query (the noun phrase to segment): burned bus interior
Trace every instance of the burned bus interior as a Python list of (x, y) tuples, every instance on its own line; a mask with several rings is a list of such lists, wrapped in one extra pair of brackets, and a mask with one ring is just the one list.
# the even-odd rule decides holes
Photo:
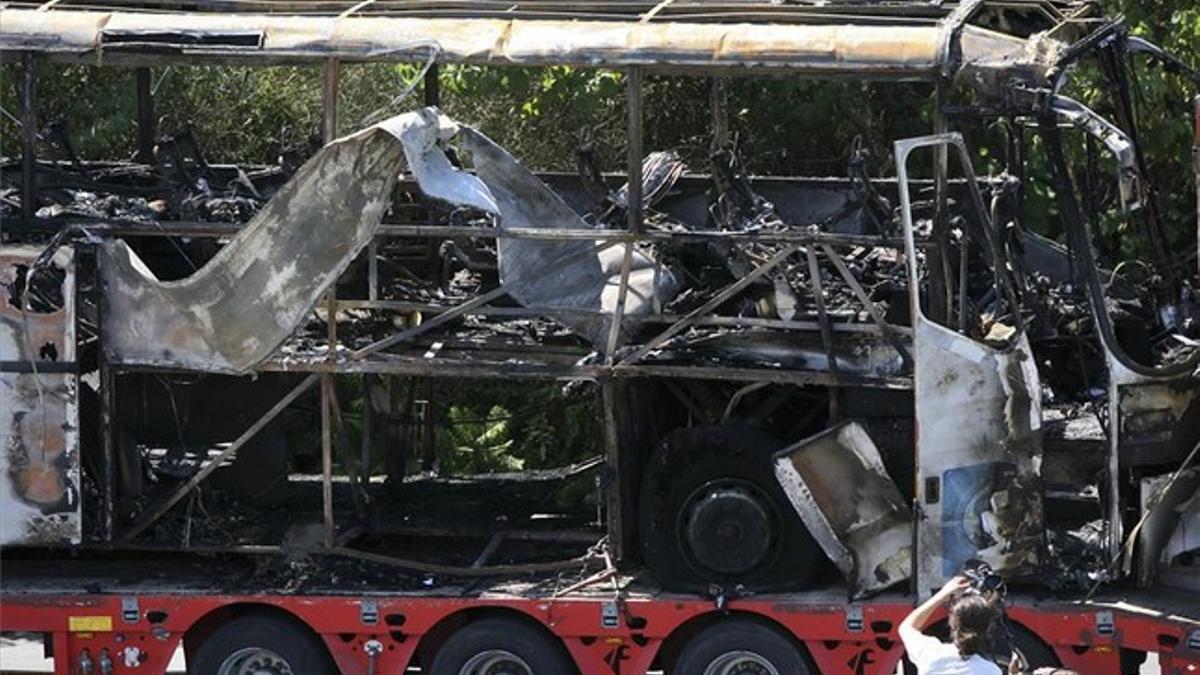
[[(1171, 241), (1164, 200), (1196, 200), (1154, 188), (1162, 171), (1195, 175), (1200, 156), (1147, 157), (1139, 144), (1137, 68), (1165, 68), (1196, 89), (1197, 71), (1084, 2), (1037, 0), (878, 3), (620, 2), (577, 7), (541, 0), (506, 5), (389, 1), (298, 3), (125, 3), (105, 11), (66, 1), (6, 3), (0, 28), (17, 153), (0, 164), (0, 326), (5, 564), (33, 565), (63, 549), (128, 566), (150, 551), (184, 565), (241, 565), (241, 575), (296, 590), (352, 576), (368, 584), (481, 592), (481, 580), (504, 579), (559, 589), (653, 581), (661, 588), (720, 596), (838, 586), (856, 598), (892, 589), (926, 594), (975, 558), (987, 561), (1010, 581), (1065, 593), (1193, 579), (1200, 506), (1200, 282), (1196, 247)], [(760, 175), (729, 105), (737, 83), (759, 77), (916, 88), (926, 107), (911, 138), (853, 138), (842, 168), (815, 175)], [(610, 70), (623, 88), (617, 147), (598, 147), (587, 134), (553, 170), (531, 164), (439, 100), (439, 76), (462, 64), (500, 70), (567, 66)], [(313, 141), (268, 166), (208, 159), (203, 128), (157, 129), (150, 73), (175, 65), (208, 68), (292, 67), (319, 82), (325, 106)], [(88, 120), (60, 119), (38, 104), (37, 73), (67, 66), (127, 70), (136, 145), (100, 159), (79, 157), (71, 139)], [(672, 79), (704, 89), (709, 129), (686, 149), (648, 143), (647, 82)], [(339, 120), (339, 78), (348, 70), (379, 62), (417, 64), (410, 86), (374, 119)], [(561, 463), (530, 468), (506, 454), (513, 443), (537, 443)], [(1145, 243), (1135, 260), (1102, 234), (1114, 228)], [(561, 437), (506, 432), (533, 415)], [(1200, 125), (1200, 98), (1181, 113)], [(1084, 99), (1079, 81), (1105, 94)]]

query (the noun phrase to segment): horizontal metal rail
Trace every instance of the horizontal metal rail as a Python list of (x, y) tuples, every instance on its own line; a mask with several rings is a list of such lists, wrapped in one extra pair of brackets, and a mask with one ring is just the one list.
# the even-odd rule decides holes
[[(820, 321), (787, 320), (758, 317), (723, 316), (708, 316), (694, 320), (692, 325), (720, 327), (747, 327), (805, 331), (815, 331), (820, 329)], [(597, 309), (573, 308), (555, 308), (551, 310), (542, 310), (523, 307), (501, 307), (485, 306), (465, 312), (466, 315), (508, 318), (550, 318), (548, 314), (605, 315), (609, 313)], [(363, 300), (346, 299), (337, 301), (337, 309), (371, 309), (404, 312), (441, 312), (453, 309), (453, 305), (444, 305), (398, 300)], [(860, 323), (847, 320), (851, 315), (857, 316), (858, 312), (826, 310), (826, 316), (843, 320), (830, 322), (831, 330), (837, 332), (877, 335), (881, 333), (879, 327), (870, 323)], [(644, 324), (674, 323), (682, 319), (684, 315), (672, 314), (658, 314), (641, 316), (626, 316), (624, 320), (631, 323)], [(904, 335), (911, 335), (911, 330), (906, 326), (891, 326), (892, 330)]]
[[(788, 369), (765, 367), (760, 368), (682, 364), (649, 364), (639, 363), (630, 365), (570, 364), (505, 360), (430, 358), (387, 354), (361, 359), (325, 360), (321, 357), (270, 359), (256, 368), (260, 372), (280, 372), (354, 374), (362, 373), (419, 377), (440, 376), (468, 378), (509, 378), (555, 380), (600, 380), (610, 378), (666, 378), (766, 382), (804, 386), (855, 386), (889, 389), (912, 389), (911, 377), (891, 375), (859, 375), (842, 370), (837, 376), (828, 371)], [(120, 366), (122, 371), (163, 370), (132, 365)]]
[[(819, 244), (872, 247), (903, 248), (902, 240), (871, 235), (848, 234), (810, 231), (807, 225), (781, 230), (736, 231), (668, 231), (649, 229), (637, 234), (623, 229), (592, 230), (561, 228), (496, 228), (472, 226), (445, 226), (422, 224), (382, 224), (377, 231), (377, 236), (404, 238), (470, 238), (521, 239), (555, 241), (635, 242), (642, 241), (699, 242), (732, 241), (741, 242)], [(212, 237), (221, 238), (235, 236), (243, 226), (238, 224), (191, 221), (162, 221), (155, 223), (141, 223), (126, 221), (81, 219), (62, 221), (62, 225), (79, 225), (100, 236), (122, 237), (141, 236)], [(916, 244), (918, 248), (929, 249), (937, 247), (933, 241), (921, 241)]]

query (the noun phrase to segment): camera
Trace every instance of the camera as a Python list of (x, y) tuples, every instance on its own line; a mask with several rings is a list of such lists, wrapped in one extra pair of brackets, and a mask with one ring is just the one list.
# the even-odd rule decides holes
[(1003, 578), (996, 574), (990, 565), (985, 562), (976, 560), (971, 560), (966, 563), (962, 572), (963, 576), (967, 578), (972, 590), (985, 595), (1004, 595), (1006, 588)]

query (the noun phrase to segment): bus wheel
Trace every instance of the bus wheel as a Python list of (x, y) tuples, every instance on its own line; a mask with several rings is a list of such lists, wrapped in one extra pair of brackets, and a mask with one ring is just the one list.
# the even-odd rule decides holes
[(547, 634), (519, 620), (504, 617), (475, 620), (453, 633), (438, 650), (430, 669), (431, 675), (567, 675), (573, 672), (573, 667), (561, 644)]
[(335, 671), (327, 651), (316, 636), (283, 617), (265, 614), (250, 614), (232, 620), (216, 629), (199, 647), (193, 663), (188, 663), (188, 674), (193, 675), (243, 675), (247, 673), (258, 675), (333, 675)]
[(806, 656), (792, 640), (776, 628), (754, 620), (735, 618), (714, 622), (693, 636), (682, 649), (670, 673), (681, 675), (808, 675), (814, 671), (810, 669)]
[(762, 431), (746, 427), (695, 427), (671, 432), (649, 459), (642, 481), (638, 509), (639, 534), (644, 562), (667, 591), (706, 592), (714, 584), (727, 588), (742, 585), (755, 591), (796, 589), (810, 584), (825, 566), (826, 557), (792, 507), (774, 475), (770, 456), (784, 444)]

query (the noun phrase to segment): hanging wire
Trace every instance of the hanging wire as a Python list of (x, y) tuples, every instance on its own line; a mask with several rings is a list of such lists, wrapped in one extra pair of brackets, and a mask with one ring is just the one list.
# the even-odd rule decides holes
[(407, 51), (414, 48), (425, 48), (430, 50), (425, 62), (420, 70), (406, 86), (402, 89), (400, 93), (383, 106), (365, 116), (360, 123), (361, 127), (369, 126), (387, 117), (389, 112), (412, 93), (425, 77), (443, 51), (441, 45), (436, 42), (421, 42), (401, 48), (395, 51)]

